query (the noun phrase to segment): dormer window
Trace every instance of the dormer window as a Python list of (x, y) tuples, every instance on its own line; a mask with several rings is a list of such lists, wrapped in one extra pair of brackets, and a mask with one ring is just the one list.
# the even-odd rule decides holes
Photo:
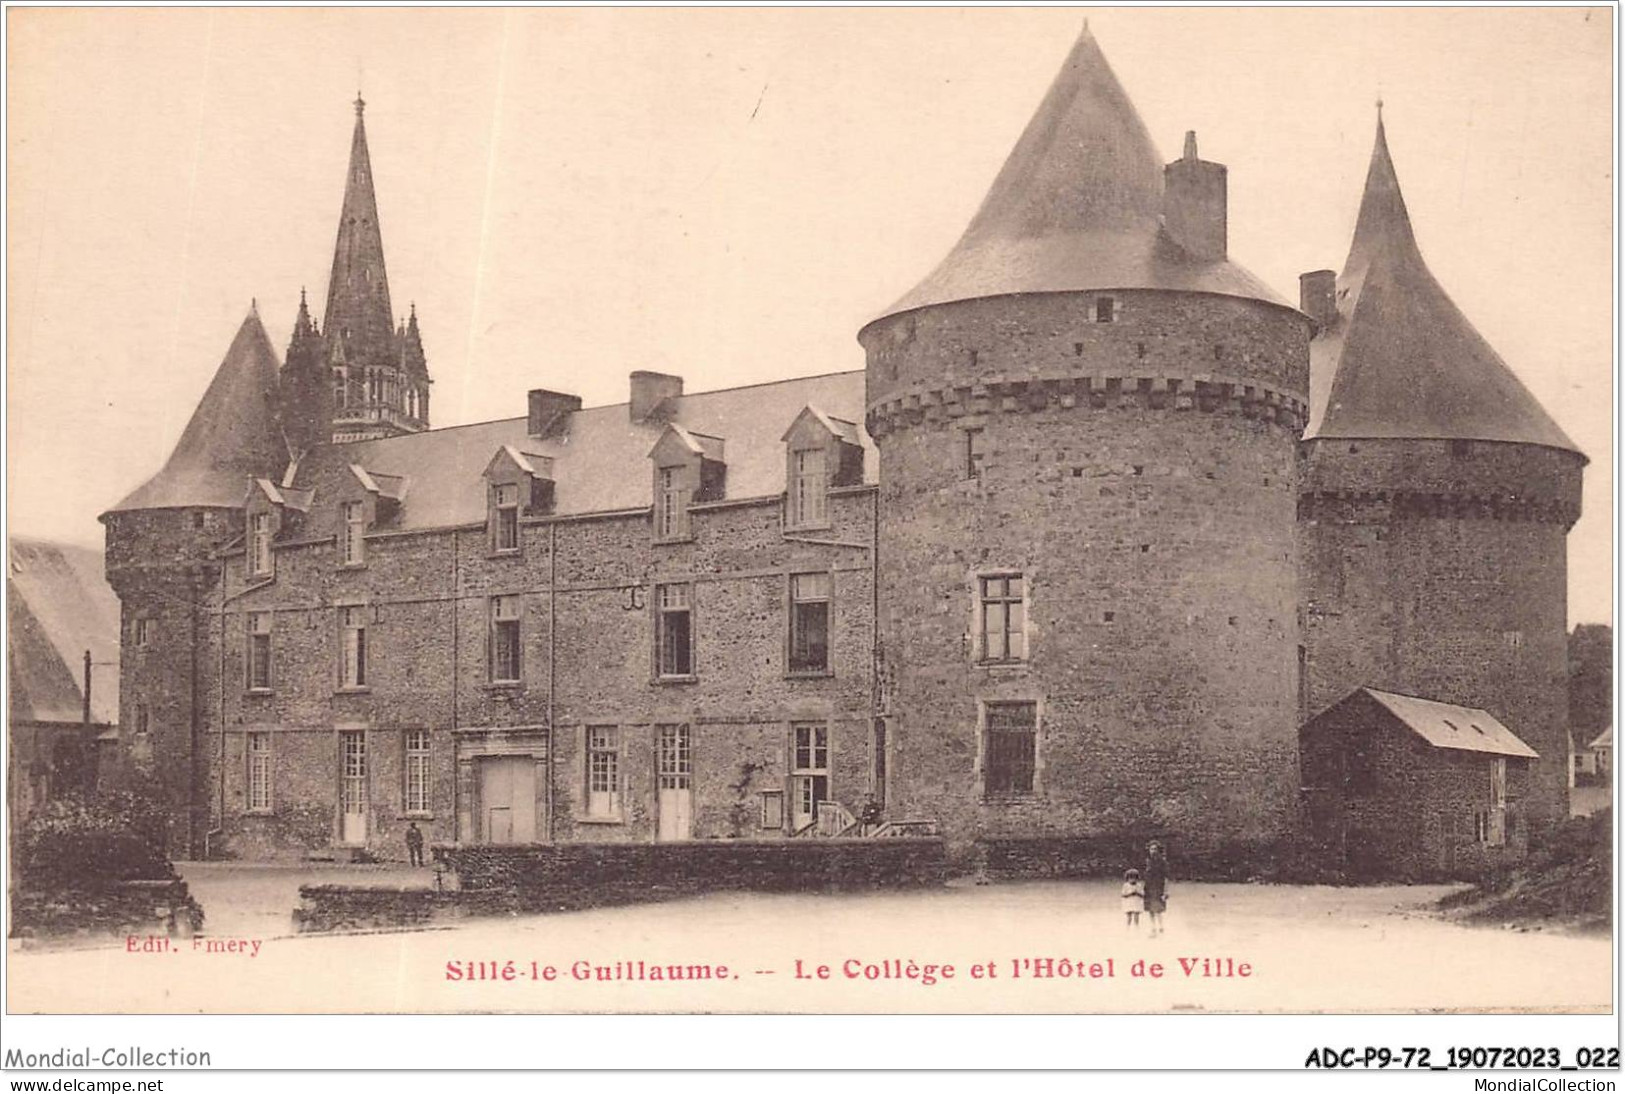
[(272, 551), (272, 515), (268, 512), (253, 513), (250, 522), (247, 553), (250, 575), (257, 577), (268, 577), (272, 575), (274, 563)]
[(341, 552), (341, 564), (347, 566), (360, 566), (365, 564), (365, 541), (364, 537), (366, 526), (365, 504), (360, 501), (351, 501), (341, 504), (342, 525), (340, 534)]
[(686, 538), (689, 533), (688, 510), (689, 493), (683, 467), (665, 467), (657, 469), (657, 494), (655, 506), (656, 537), (662, 539), (675, 539)]
[(517, 484), (504, 483), (494, 485), (491, 493), (493, 550), (500, 552), (516, 552), (519, 548), (519, 490)]
[(823, 526), (827, 521), (827, 498), (828, 478), (826, 466), (826, 450), (822, 448), (795, 450), (791, 455), (789, 494), (789, 524), (793, 527)]

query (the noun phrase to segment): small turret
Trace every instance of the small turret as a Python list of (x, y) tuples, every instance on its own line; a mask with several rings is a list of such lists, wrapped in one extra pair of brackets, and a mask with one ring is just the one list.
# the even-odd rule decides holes
[(321, 336), (309, 312), (305, 291), (302, 287), (299, 307), (280, 377), (282, 423), (292, 455), (297, 459), (315, 445), (330, 440), (332, 428), (332, 389), (328, 378)]

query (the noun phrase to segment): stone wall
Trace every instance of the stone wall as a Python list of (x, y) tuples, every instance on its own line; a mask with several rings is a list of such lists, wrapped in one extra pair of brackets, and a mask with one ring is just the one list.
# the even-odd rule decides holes
[[(1093, 323), (1095, 294), (1059, 294), (971, 301), (892, 316), (866, 328), (861, 337), (869, 354), (869, 426), (881, 451), (880, 622), (900, 813), (939, 817), (951, 838), (1008, 839), (1161, 830), (1190, 847), (1275, 839), (1290, 827), (1296, 790), (1295, 691), (1297, 632), (1294, 451), (1307, 381), (1307, 323), (1291, 310), (1231, 298), (1168, 293), (1112, 293), (1118, 304), (1113, 323)], [(979, 705), (992, 700), (1035, 700), (1041, 713), (1034, 793), (995, 799), (984, 791)], [(979, 664), (976, 607), (978, 577), (1001, 571), (1025, 577), (1028, 657), (1015, 665)], [(980, 429), (977, 473), (966, 467), (970, 429)]]
[[(303, 521), (304, 538), (278, 546), (273, 580), (247, 583), (240, 553), (226, 560), (224, 611), (211, 616), (203, 662), (214, 665), (207, 693), (211, 790), (223, 798), (221, 848), (236, 857), (293, 857), (339, 840), (340, 731), (365, 733), (368, 772), (367, 849), (378, 858), (405, 858), (405, 825), (414, 820), (430, 841), (474, 840), (476, 768), (483, 755), (528, 755), (537, 764), (535, 838), (603, 842), (652, 840), (658, 824), (654, 745), (660, 724), (689, 724), (692, 744), (694, 838), (763, 836), (761, 793), (788, 791), (792, 723), (815, 722), (827, 727), (831, 762), (829, 796), (856, 812), (871, 789), (873, 487), (832, 489), (827, 530), (786, 532), (779, 497), (697, 505), (690, 542), (655, 544), (647, 513), (524, 521), (518, 554), (494, 555), (483, 526), (398, 535), (382, 528), (366, 538), (366, 566), (342, 567), (323, 507)], [(833, 585), (829, 672), (801, 677), (786, 671), (789, 574), (827, 572)], [(654, 672), (654, 586), (676, 581), (692, 583), (695, 675), (680, 681), (660, 681)], [(624, 805), (620, 817), (608, 822), (586, 816), (583, 752), (586, 725), (619, 726)], [(522, 682), (496, 685), (489, 680), (489, 598), (500, 593), (521, 597)], [(339, 689), (339, 607), (364, 604), (369, 654), (366, 689)], [(430, 733), (431, 809), (410, 816), (405, 809), (405, 748), (408, 731)], [(273, 614), (272, 688), (256, 692), (247, 688), (248, 625), (258, 611)], [(268, 733), (273, 748), (271, 810), (248, 811), (248, 733)]]
[(1530, 822), (1542, 827), (1567, 817), (1567, 529), (1578, 515), (1581, 459), (1573, 454), (1536, 446), (1475, 442), (1322, 439), (1304, 445), (1300, 523), (1308, 714), (1324, 709), (1361, 685), (1487, 710), (1538, 753), (1528, 808)]

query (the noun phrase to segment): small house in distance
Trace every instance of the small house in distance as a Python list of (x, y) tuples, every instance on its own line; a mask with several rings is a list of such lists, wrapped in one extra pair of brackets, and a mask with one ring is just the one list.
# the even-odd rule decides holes
[(1486, 711), (1361, 687), (1307, 722), (1299, 731), (1301, 775), (1310, 835), (1329, 865), (1363, 880), (1381, 876), (1415, 878), (1472, 876), (1491, 866), (1523, 857), (1527, 849), (1526, 827), (1519, 818), (1519, 803), (1528, 792), (1530, 763), (1539, 755)]

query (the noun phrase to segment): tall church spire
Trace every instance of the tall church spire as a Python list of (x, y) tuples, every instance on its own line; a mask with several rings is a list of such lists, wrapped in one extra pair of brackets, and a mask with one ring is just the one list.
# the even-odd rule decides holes
[(327, 401), (331, 403), (332, 441), (358, 440), (418, 431), (428, 426), (426, 390), (429, 380), (419, 344), (417, 369), (404, 369), (402, 338), (397, 330), (389, 290), (364, 117), (366, 103), (358, 92), (348, 171), (340, 215), (323, 324), (324, 358), (332, 376), (324, 378)]

